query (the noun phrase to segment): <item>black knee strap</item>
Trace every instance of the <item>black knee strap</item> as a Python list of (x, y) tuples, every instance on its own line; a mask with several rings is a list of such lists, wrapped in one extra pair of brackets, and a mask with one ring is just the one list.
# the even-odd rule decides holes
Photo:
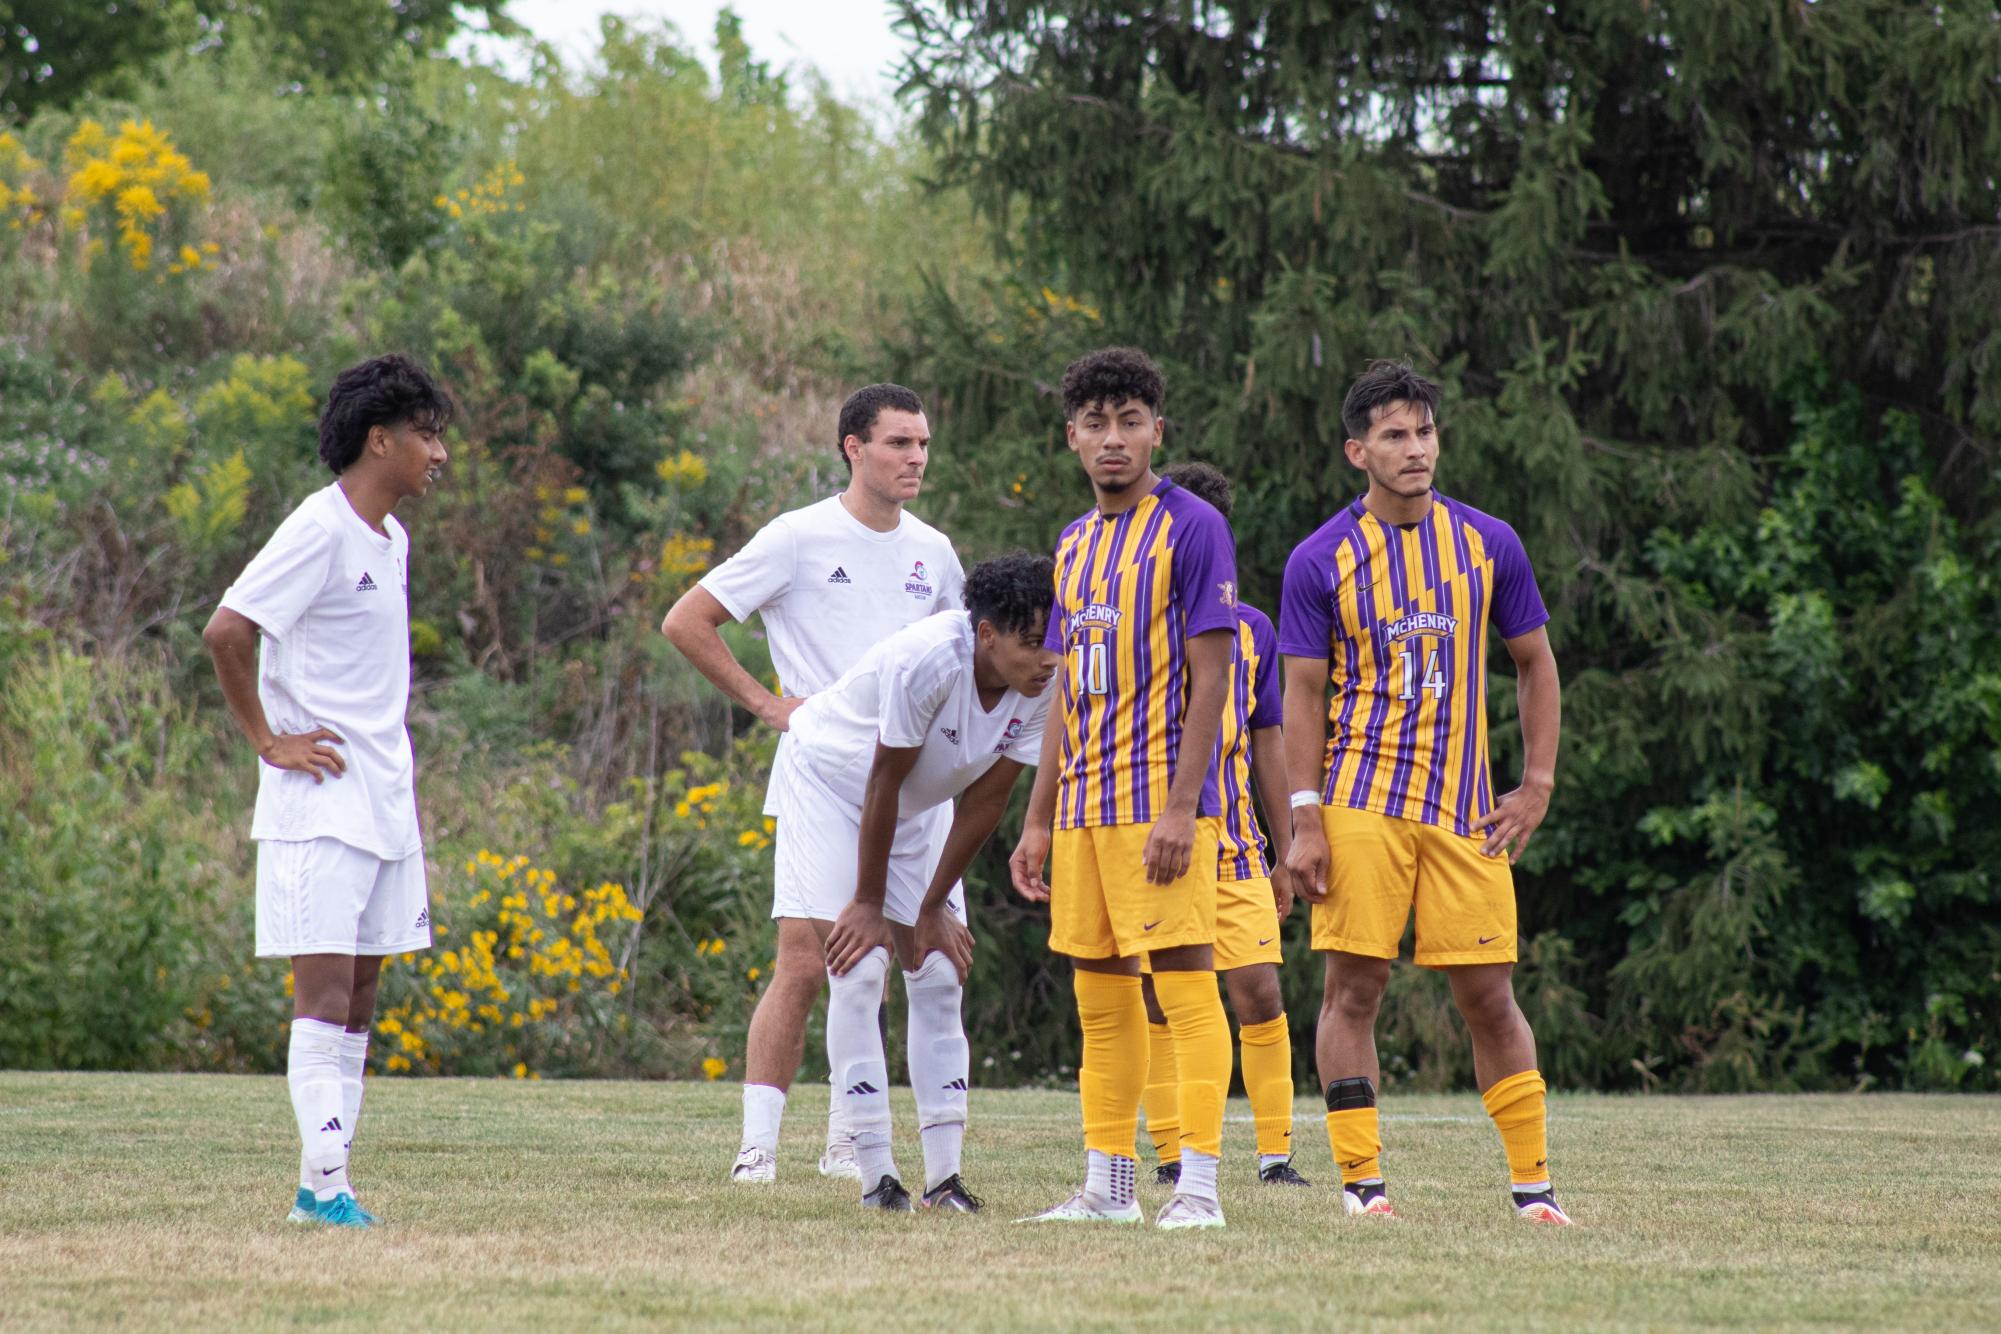
[(1376, 1107), (1376, 1091), (1372, 1081), (1366, 1078), (1347, 1078), (1329, 1082), (1325, 1092), (1326, 1106), (1329, 1111), (1351, 1110)]

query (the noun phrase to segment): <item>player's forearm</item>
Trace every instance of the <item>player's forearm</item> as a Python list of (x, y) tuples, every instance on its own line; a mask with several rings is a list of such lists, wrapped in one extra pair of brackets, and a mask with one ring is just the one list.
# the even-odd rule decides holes
[(1052, 713), (1045, 727), (1037, 768), (1024, 818), (1025, 827), (1045, 829), (1053, 825), (1062, 739), (1058, 716), (1060, 707)]
[[(1327, 672), (1325, 660), (1286, 658), (1283, 702), (1283, 750), (1287, 794), (1297, 791), (1323, 792), (1325, 783), (1326, 713)], [(1285, 821), (1290, 829), (1294, 818)]]
[(1214, 762), (1217, 741), (1227, 697), (1230, 644), (1228, 631), (1211, 631), (1187, 641), (1190, 684), (1176, 770), (1171, 777), (1166, 805), (1169, 814), (1192, 817), (1197, 811), (1204, 786)]
[(1286, 763), (1282, 728), (1264, 728), (1251, 733), (1251, 764), (1255, 789), (1276, 859), (1282, 861), (1289, 849), (1291, 838), (1289, 791), (1286, 785)]
[(857, 878), (854, 897), (855, 902), (880, 908), (885, 902), (887, 873), (897, 825), (900, 784), (885, 781), (878, 773), (872, 772), (865, 793), (859, 829)]
[(998, 826), (1004, 814), (1012, 784), (1012, 780), (995, 792), (981, 792), (977, 786), (963, 795), (958, 805), (939, 860), (921, 906), (925, 909), (937, 908), (945, 903), (953, 886), (962, 879), (973, 858)]
[(1520, 667), (1517, 682), (1517, 697), (1524, 747), (1522, 785), (1553, 789), (1561, 726), (1561, 689), (1558, 671), (1553, 655), (1543, 654)]
[(225, 701), (241, 732), (261, 757), (276, 739), (258, 696), (256, 677), (256, 629), (247, 619), (219, 610), (204, 631), (203, 639), (211, 657)]
[(717, 626), (706, 619), (687, 601), (692, 593), (675, 604), (662, 623), (662, 632), (679, 652), (713, 685), (726, 696), (761, 720), (771, 723), (779, 698), (741, 666), (721, 637)]

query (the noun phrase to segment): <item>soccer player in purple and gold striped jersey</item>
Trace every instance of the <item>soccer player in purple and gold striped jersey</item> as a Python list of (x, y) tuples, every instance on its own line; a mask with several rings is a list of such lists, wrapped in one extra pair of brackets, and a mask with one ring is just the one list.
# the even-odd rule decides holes
[[(1292, 1166), (1293, 1096), (1292, 1047), (1279, 978), (1281, 925), (1295, 899), (1284, 860), (1290, 841), (1283, 754), (1281, 668), (1274, 626), (1266, 615), (1239, 598), (1237, 655), (1221, 730), (1224, 813), (1219, 854), (1217, 922), (1214, 958), (1238, 1024), (1243, 1080), (1254, 1122), (1260, 1181), (1269, 1185), (1310, 1186)], [(1149, 1020), (1150, 1062), (1143, 1107), (1159, 1161), (1158, 1181), (1175, 1184), (1179, 1178), (1178, 1071), (1170, 1032), (1147, 973), (1142, 979)], [(1203, 462), (1182, 462), (1162, 470), (1165, 477), (1213, 505), (1227, 520), (1232, 512), (1232, 483), (1221, 471)], [(1252, 799), (1254, 793), (1272, 827), (1275, 862), (1267, 862), (1267, 840)]]
[[(1063, 691), (1046, 727), (1043, 754), (1011, 870), (1018, 892), (1051, 903), (1051, 950), (1071, 956), (1083, 1038), (1080, 1089), (1087, 1153), (1085, 1188), (1037, 1220), (1137, 1222), (1134, 1143), (1149, 1058), (1147, 1018), (1138, 974), (1141, 954), (1148, 956), (1175, 1050), (1181, 1118), (1182, 1181), (1154, 1221), (1162, 1228), (1221, 1227), (1215, 1180), (1232, 1054), (1215, 976), (1216, 880), (1222, 804), (1217, 774), (1218, 742), (1237, 630), (1234, 540), (1216, 509), (1153, 472), (1150, 461), (1161, 439), (1164, 382), (1153, 362), (1134, 348), (1111, 348), (1088, 355), (1067, 368), (1062, 385), (1068, 439), (1092, 483), (1097, 505), (1063, 531), (1056, 551), (1056, 595), (1046, 643), (1066, 656)], [(1041, 870), (1053, 850), (1053, 871), (1046, 887)]]
[[(1439, 388), (1404, 364), (1378, 361), (1354, 383), (1343, 404), (1346, 457), (1368, 478), (1368, 490), (1295, 548), (1287, 564), (1282, 593), (1280, 648), (1286, 659), (1284, 721), (1294, 827), (1290, 857), (1299, 893), (1313, 902), (1312, 944), (1327, 960), (1316, 1056), (1326, 1093), (1328, 1133), (1349, 1214), (1393, 1215), (1383, 1183), (1376, 1089), (1381, 1075), (1373, 1028), (1406, 922), (1416, 911), (1415, 963), (1444, 970), (1472, 1040), (1477, 1083), (1504, 1144), (1518, 1216), (1545, 1224), (1570, 1222), (1553, 1198), (1547, 1160), (1545, 1084), (1536, 1067), (1535, 1040), (1511, 990), (1518, 932), (1511, 866), (1541, 823), (1552, 791), (1560, 725), (1560, 682), (1544, 625), (1548, 618), (1522, 544), (1508, 524), (1434, 491)], [(1487, 628), (1497, 629), (1514, 663), (1525, 756), (1521, 785), (1496, 799), (1489, 775), (1485, 708)]]

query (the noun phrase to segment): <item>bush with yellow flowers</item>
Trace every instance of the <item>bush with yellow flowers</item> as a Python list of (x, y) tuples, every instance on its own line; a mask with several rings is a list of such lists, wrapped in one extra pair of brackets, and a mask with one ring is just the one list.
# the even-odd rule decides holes
[(86, 118), (65, 145), (64, 222), (83, 234), (86, 265), (103, 253), (112, 237), (125, 264), (142, 273), (157, 267), (174, 276), (203, 268), (218, 251), (214, 243), (198, 248), (191, 239), (193, 210), (210, 197), (211, 181), (150, 121), (124, 121), (114, 136), (100, 122)]
[(633, 1018), (619, 1000), (631, 981), (630, 963), (642, 914), (621, 885), (607, 880), (586, 888), (565, 886), (553, 869), (536, 866), (526, 855), (505, 856), (484, 849), (447, 872), (433, 888), (434, 949), (386, 960), (376, 1019), (376, 1059), (385, 1072), (539, 1077), (593, 1073), (607, 1042), (630, 1030)]

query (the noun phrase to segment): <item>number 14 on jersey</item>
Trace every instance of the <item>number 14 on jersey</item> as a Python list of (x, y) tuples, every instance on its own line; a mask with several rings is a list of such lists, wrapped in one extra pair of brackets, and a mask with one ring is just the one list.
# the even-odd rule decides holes
[(1422, 679), (1418, 678), (1417, 667), (1418, 650), (1410, 643), (1396, 645), (1395, 654), (1401, 688), (1398, 698), (1403, 701), (1414, 700), (1419, 689), (1430, 691), (1436, 700), (1442, 700), (1450, 687), (1447, 677), (1440, 665), (1441, 650), (1435, 646), (1429, 649), (1424, 662)]

